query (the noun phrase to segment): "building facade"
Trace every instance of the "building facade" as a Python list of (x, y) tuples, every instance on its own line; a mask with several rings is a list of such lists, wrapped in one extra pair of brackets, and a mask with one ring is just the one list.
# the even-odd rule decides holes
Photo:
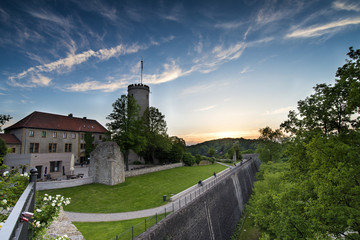
[(14, 148), (14, 144), (10, 145), (10, 142), (4, 139), (8, 146), (15, 150), (5, 156), (5, 164), (11, 167), (17, 167), (24, 164), (30, 168), (36, 167), (38, 170), (38, 176), (45, 177), (50, 173), (52, 177), (59, 177), (63, 175), (68, 174), (73, 164), (82, 164), (87, 161), (85, 153), (85, 135), (87, 132), (91, 133), (94, 139), (93, 145), (103, 141), (107, 130), (95, 120), (73, 117), (72, 113), (67, 116), (41, 112), (34, 112), (23, 119), (11, 126), (5, 129), (5, 135), (18, 139), (18, 145)]

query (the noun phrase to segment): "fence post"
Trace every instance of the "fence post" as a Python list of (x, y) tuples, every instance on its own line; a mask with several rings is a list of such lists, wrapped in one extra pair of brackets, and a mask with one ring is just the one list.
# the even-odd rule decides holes
[(145, 232), (147, 228), (146, 227), (146, 217), (145, 220)]
[[(30, 171), (29, 183), (33, 182), (33, 190), (32, 188), (33, 193), (32, 197), (30, 200), (30, 204), (28, 210), (29, 212), (34, 213), (35, 209), (35, 201), (36, 189), (37, 177), (38, 173), (36, 168), (32, 168)], [(32, 228), (28, 227), (28, 237), (32, 238)]]
[(134, 234), (134, 226), (132, 226), (132, 240), (133, 240)]
[(156, 224), (157, 222), (157, 212), (156, 214)]
[(165, 209), (165, 219), (166, 217), (166, 207)]

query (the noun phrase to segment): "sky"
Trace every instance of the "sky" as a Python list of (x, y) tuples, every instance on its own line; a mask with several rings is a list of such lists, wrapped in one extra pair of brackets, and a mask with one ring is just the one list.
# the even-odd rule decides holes
[(71, 113), (76, 117), (85, 117), (96, 120), (104, 126), (110, 121), (105, 118), (113, 111), (112, 104), (123, 94), (127, 94), (128, 84), (140, 83), (140, 60), (144, 62), (142, 82), (150, 87), (150, 105), (157, 108), (165, 117), (169, 135), (183, 138), (188, 145), (208, 140), (228, 137), (257, 139), (259, 129), (268, 126), (274, 129), (287, 119), (288, 112), (297, 108), (297, 102), (313, 93), (313, 86), (321, 83), (334, 84), (336, 69), (344, 64), (349, 47), (360, 48), (360, 0), (223, 0), (219, 1), (209, 0), (174, 1), (158, 0), (147, 1), (131, 0), (105, 1), (55, 0), (39, 1), (1, 0), (0, 6), (0, 113), (14, 117), (3, 128), (15, 123), (34, 111), (38, 111), (64, 115)]

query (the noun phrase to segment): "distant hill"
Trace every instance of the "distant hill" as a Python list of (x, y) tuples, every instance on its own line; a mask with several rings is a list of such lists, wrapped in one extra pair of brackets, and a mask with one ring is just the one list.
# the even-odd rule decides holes
[(255, 139), (233, 138), (222, 138), (224, 139), (220, 139), (212, 140), (208, 141), (194, 145), (188, 146), (186, 147), (187, 151), (188, 152), (189, 152), (193, 155), (199, 154), (203, 156), (207, 156), (208, 150), (212, 147), (216, 150), (217, 156), (224, 156), (233, 145), (236, 141), (238, 141), (241, 149), (241, 151), (250, 150), (255, 151), (257, 143), (260, 141)]

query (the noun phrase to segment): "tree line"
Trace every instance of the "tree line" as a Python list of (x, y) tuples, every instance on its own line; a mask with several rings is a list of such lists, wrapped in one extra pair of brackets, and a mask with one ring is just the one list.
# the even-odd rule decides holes
[(289, 112), (288, 119), (280, 125), (280, 129), (274, 130), (268, 127), (259, 130), (263, 144), (258, 150), (260, 158), (263, 162), (262, 170), (255, 185), (254, 192), (249, 204), (251, 214), (262, 233), (261, 239), (360, 239), (360, 92), (360, 49), (355, 50), (351, 47), (347, 54), (349, 58), (343, 66), (338, 68), (334, 84), (317, 84), (314, 88), (314, 93), (305, 99), (298, 101), (297, 109)]

